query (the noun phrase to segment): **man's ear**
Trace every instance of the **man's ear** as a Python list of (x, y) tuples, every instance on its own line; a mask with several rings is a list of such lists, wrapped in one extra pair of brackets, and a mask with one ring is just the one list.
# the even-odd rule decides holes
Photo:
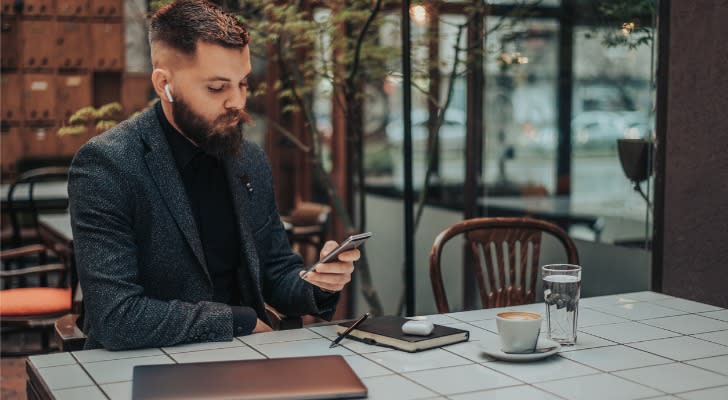
[[(156, 93), (160, 98), (169, 102), (173, 101), (172, 95), (173, 91), (171, 87), (169, 87), (171, 80), (171, 74), (168, 70), (160, 68), (155, 68), (152, 73), (151, 78), (154, 89)], [(164, 89), (166, 85), (169, 89)]]

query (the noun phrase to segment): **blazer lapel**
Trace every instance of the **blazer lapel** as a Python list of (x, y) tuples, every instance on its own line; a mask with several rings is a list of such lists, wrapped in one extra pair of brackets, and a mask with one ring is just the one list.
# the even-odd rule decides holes
[(254, 239), (245, 218), (245, 210), (249, 209), (249, 194), (244, 188), (245, 184), (244, 180), (245, 174), (241, 159), (239, 159), (225, 161), (228, 182), (234, 205), (234, 211), (236, 215), (240, 232), (242, 255), (243, 259), (248, 266), (253, 282), (260, 291), (260, 268), (259, 261)]
[(153, 121), (148, 119), (149, 129), (142, 130), (145, 141), (151, 149), (145, 156), (145, 160), (155, 183), (165, 203), (204, 271), (211, 285), (212, 283), (206, 262), (200, 237), (182, 181), (161, 127), (157, 119), (156, 113), (153, 106), (147, 118), (153, 118)]

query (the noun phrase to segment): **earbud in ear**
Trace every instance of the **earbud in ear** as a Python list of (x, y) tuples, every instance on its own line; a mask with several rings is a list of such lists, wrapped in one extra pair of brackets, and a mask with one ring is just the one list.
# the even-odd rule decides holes
[(171, 93), (169, 83), (165, 84), (164, 89), (167, 99), (170, 103), (174, 101)]

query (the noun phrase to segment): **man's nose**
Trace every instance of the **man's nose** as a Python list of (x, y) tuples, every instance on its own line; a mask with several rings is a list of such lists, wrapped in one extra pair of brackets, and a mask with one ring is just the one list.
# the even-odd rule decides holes
[(233, 94), (228, 99), (225, 105), (226, 108), (231, 109), (244, 109), (246, 101), (246, 95), (245, 90), (232, 90)]

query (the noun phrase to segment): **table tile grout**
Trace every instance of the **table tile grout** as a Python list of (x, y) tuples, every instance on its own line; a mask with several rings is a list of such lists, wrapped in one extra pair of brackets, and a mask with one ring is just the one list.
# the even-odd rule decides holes
[(111, 399), (109, 395), (107, 394), (96, 380), (85, 367), (80, 361), (74, 352), (71, 352), (71, 354), (74, 359), (80, 367), (89, 378), (94, 384), (96, 388), (98, 388), (105, 397), (110, 400)]
[[(395, 375), (444, 398), (471, 393), (483, 393), (512, 387), (525, 386), (547, 393), (561, 399), (567, 398), (534, 385), (536, 384), (603, 375), (609, 375), (658, 392), (663, 394), (643, 397), (645, 399), (668, 395), (675, 395), (728, 386), (723, 384), (673, 393), (667, 392), (616, 374), (621, 372), (668, 365), (680, 364), (721, 376), (728, 376), (728, 373), (719, 372), (687, 363), (696, 361), (720, 357), (727, 355), (713, 355), (681, 360), (676, 359), (634, 347), (634, 345), (647, 342), (682, 338), (686, 337), (719, 346), (728, 347), (724, 344), (695, 336), (706, 334), (727, 331), (726, 329), (721, 329), (689, 333), (678, 332), (662, 327), (648, 324), (642, 321), (691, 315), (701, 316), (715, 321), (728, 322), (705, 314), (727, 310), (725, 309), (692, 312), (669, 307), (658, 302), (680, 298), (672, 296), (658, 299), (637, 300), (626, 304), (645, 303), (669, 309), (676, 314), (656, 317), (635, 319), (619, 314), (610, 313), (608, 309), (611, 305), (590, 306), (585, 304), (582, 308), (625, 320), (599, 324), (589, 325), (583, 328), (598, 327), (634, 322), (645, 326), (663, 330), (676, 335), (671, 337), (650, 339), (623, 343), (589, 332), (579, 331), (610, 343), (587, 348), (569, 350), (569, 353), (610, 347), (621, 346), (665, 359), (667, 363), (650, 365), (607, 371), (558, 354), (557, 356), (585, 367), (593, 369), (595, 373), (535, 382), (529, 382), (489, 367), (490, 361), (474, 361), (450, 350), (445, 345), (441, 348), (449, 355), (465, 362), (464, 364), (430, 368), (414, 371), (399, 372), (375, 360), (377, 352), (369, 353), (361, 353), (351, 348), (345, 347), (354, 356), (358, 356), (384, 369), (389, 374), (373, 376), (361, 379), (378, 378)], [(474, 364), (515, 380), (518, 384), (471, 391), (452, 393), (446, 395), (417, 382), (404, 374), (469, 366)], [(272, 345), (310, 340), (331, 339), (321, 333), (304, 326), (305, 331), (315, 334), (317, 338), (292, 339), (250, 345), (238, 337), (233, 338), (243, 346), (231, 346), (216, 348), (184, 351), (169, 353), (162, 348), (158, 348), (163, 355), (174, 363), (179, 364), (173, 355), (247, 347), (267, 359), (271, 359), (256, 347), (260, 345)], [(75, 354), (71, 352), (74, 363), (65, 365), (79, 365), (94, 385), (75, 386), (59, 390), (96, 386), (106, 398), (110, 400), (110, 395), (105, 392), (101, 385), (90, 373), (86, 365), (100, 362), (142, 358), (151, 356), (128, 357), (86, 362), (81, 362)], [(481, 321), (494, 320), (492, 317), (465, 321), (449, 315), (456, 324), (462, 323), (492, 334), (497, 333), (473, 324)], [(128, 382), (131, 380), (125, 380), (104, 383), (104, 385)], [(629, 299), (629, 293), (619, 294)], [(478, 340), (469, 340), (469, 342), (481, 342)]]

